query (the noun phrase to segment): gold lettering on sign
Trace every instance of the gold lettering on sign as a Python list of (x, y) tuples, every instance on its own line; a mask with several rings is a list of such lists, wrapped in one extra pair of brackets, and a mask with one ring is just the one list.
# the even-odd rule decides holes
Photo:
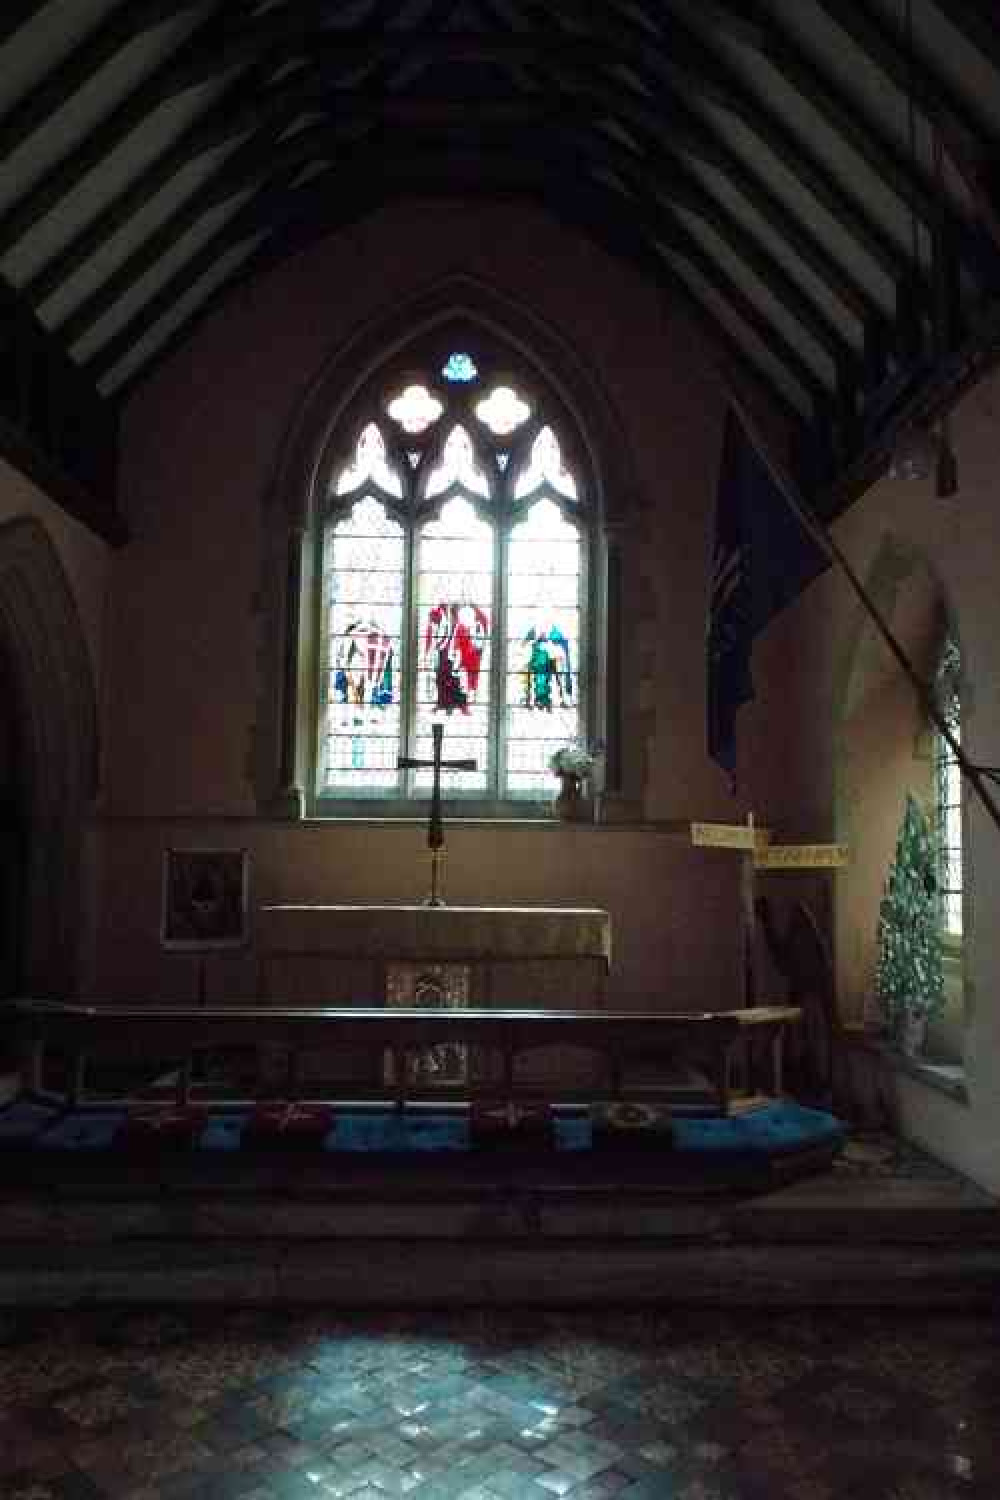
[(768, 847), (770, 834), (768, 830), (743, 824), (692, 822), (690, 826), (691, 841), (694, 846), (751, 851), (762, 851)]
[(756, 867), (762, 869), (808, 869), (841, 868), (849, 863), (848, 845), (842, 844), (804, 844), (800, 845), (770, 845), (757, 851), (754, 862)]

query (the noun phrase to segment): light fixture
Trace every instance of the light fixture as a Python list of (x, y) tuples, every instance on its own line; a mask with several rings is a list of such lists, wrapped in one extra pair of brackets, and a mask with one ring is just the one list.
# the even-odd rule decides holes
[(952, 498), (959, 490), (957, 461), (950, 437), (950, 425), (946, 415), (941, 422), (937, 452), (937, 460), (935, 470), (935, 494), (938, 499)]
[(914, 424), (909, 424), (901, 429), (896, 437), (890, 462), (889, 475), (893, 480), (916, 481), (927, 479), (935, 469), (939, 459), (939, 446), (933, 434), (925, 428)]
[[(937, 432), (913, 423), (905, 425), (896, 435), (889, 467), (890, 478), (905, 481), (923, 481), (933, 473), (937, 498), (950, 498), (958, 492), (958, 469), (956, 455), (951, 443), (949, 417), (945, 412)], [(938, 220), (931, 242), (932, 270), (935, 283), (935, 311), (933, 323), (933, 347), (938, 356), (947, 352), (947, 340), (942, 324), (942, 309), (946, 295), (942, 279), (945, 275), (940, 218), (944, 211), (944, 190), (941, 134), (937, 124), (930, 120), (931, 142)], [(903, 18), (909, 67), (907, 99), (909, 156), (914, 177), (919, 176), (915, 103), (917, 65), (913, 21), (913, 0), (904, 0)], [(915, 286), (919, 285), (921, 271), (918, 217), (912, 201), (910, 219), (912, 270)]]
[[(908, 482), (926, 480), (935, 468), (939, 456), (933, 435), (927, 429), (914, 424), (905, 424), (895, 436), (889, 468), (889, 478)], [(908, 62), (907, 110), (909, 155), (911, 168), (915, 178), (919, 171), (916, 132), (915, 99), (915, 79), (916, 65), (913, 27), (912, 0), (904, 0), (903, 16)], [(919, 287), (921, 272), (918, 222), (916, 208), (911, 199), (910, 225), (912, 277), (915, 289)]]

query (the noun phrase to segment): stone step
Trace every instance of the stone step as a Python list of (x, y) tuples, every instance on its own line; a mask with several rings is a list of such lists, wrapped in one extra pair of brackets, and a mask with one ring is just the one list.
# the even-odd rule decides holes
[(573, 1306), (676, 1305), (747, 1306), (855, 1306), (997, 1309), (1000, 1305), (1000, 1249), (827, 1246), (688, 1246), (594, 1240), (557, 1245), (536, 1240), (516, 1243), (406, 1240), (297, 1242), (254, 1240), (195, 1245), (184, 1241), (52, 1247), (28, 1243), (0, 1248), (0, 1305), (63, 1306), (93, 1304), (322, 1304), (339, 1307), (441, 1307), (503, 1305)]
[(109, 1183), (98, 1189), (68, 1183), (39, 1192), (7, 1191), (0, 1194), (0, 1243), (81, 1244), (159, 1239), (186, 1242), (340, 1242), (405, 1238), (415, 1244), (451, 1240), (507, 1242), (527, 1237), (562, 1242), (596, 1238), (605, 1243), (636, 1242), (758, 1245), (1000, 1247), (1000, 1210), (992, 1199), (960, 1181), (927, 1182), (815, 1180), (751, 1198), (699, 1198), (640, 1188), (514, 1187), (435, 1189), (428, 1184), (394, 1192), (350, 1185), (255, 1191), (170, 1184), (153, 1178), (136, 1185)]

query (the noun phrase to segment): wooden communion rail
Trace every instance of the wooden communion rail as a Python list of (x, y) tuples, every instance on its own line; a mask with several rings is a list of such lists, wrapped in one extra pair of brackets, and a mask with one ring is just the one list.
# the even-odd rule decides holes
[[(785, 1028), (798, 1022), (801, 1012), (795, 1007), (757, 1007), (731, 1011), (677, 1014), (552, 1011), (524, 1009), (213, 1007), (63, 1004), (20, 1000), (0, 1005), (0, 1026), (21, 1052), (23, 1086), (33, 1094), (44, 1091), (46, 1052), (51, 1046), (67, 1059), (65, 1099), (73, 1107), (85, 1100), (87, 1062), (100, 1055), (137, 1059), (176, 1059), (178, 1066), (175, 1092), (178, 1103), (186, 1103), (192, 1095), (193, 1059), (198, 1052), (222, 1048), (281, 1049), (287, 1054), (286, 1096), (302, 1097), (300, 1058), (312, 1049), (385, 1049), (394, 1059), (392, 1085), (359, 1082), (345, 1087), (349, 1097), (392, 1100), (401, 1108), (408, 1099), (493, 1098), (544, 1099), (553, 1103), (588, 1102), (604, 1098), (655, 1096), (665, 1085), (627, 1083), (626, 1068), (637, 1062), (655, 1069), (687, 1050), (707, 1060), (719, 1114), (729, 1113), (732, 1060), (742, 1051), (748, 1087), (752, 1084), (752, 1054), (758, 1042), (770, 1048), (772, 1092), (781, 1094)], [(445, 1087), (415, 1084), (407, 1078), (406, 1054), (440, 1044), (454, 1044), (492, 1051), (502, 1060), (499, 1074)], [(586, 1048), (602, 1060), (603, 1084), (584, 1088), (516, 1080), (515, 1059), (540, 1047)], [(199, 1098), (211, 1097), (211, 1087), (198, 1087)]]

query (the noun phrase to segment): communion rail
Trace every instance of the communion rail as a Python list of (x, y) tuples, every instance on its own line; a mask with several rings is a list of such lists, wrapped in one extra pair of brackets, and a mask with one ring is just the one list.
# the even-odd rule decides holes
[[(361, 1083), (352, 1092), (365, 1100), (393, 1100), (400, 1108), (409, 1100), (464, 1098), (543, 1099), (553, 1103), (586, 1102), (661, 1094), (665, 1085), (627, 1083), (627, 1066), (639, 1061), (647, 1068), (669, 1064), (681, 1051), (707, 1065), (720, 1115), (729, 1114), (733, 1057), (741, 1056), (744, 1085), (753, 1088), (753, 1060), (758, 1044), (769, 1049), (772, 1092), (782, 1093), (783, 1042), (787, 1027), (798, 1022), (802, 1013), (795, 1007), (758, 1007), (722, 1012), (663, 1014), (636, 1012), (606, 1013), (520, 1009), (210, 1007), (64, 1004), (18, 1000), (0, 1005), (0, 1027), (20, 1052), (22, 1084), (30, 1093), (45, 1093), (46, 1054), (50, 1047), (66, 1059), (64, 1097), (72, 1108), (85, 1101), (87, 1065), (98, 1056), (143, 1060), (168, 1057), (178, 1064), (174, 1091), (179, 1105), (192, 1098), (194, 1056), (205, 1051), (227, 1049), (279, 1049), (287, 1055), (286, 1097), (301, 1098), (300, 1058), (313, 1049), (382, 1049), (393, 1056), (393, 1082), (388, 1085)], [(406, 1055), (445, 1043), (493, 1052), (500, 1060), (500, 1072), (451, 1087), (416, 1085), (408, 1078)], [(515, 1078), (515, 1060), (541, 1047), (585, 1048), (602, 1060), (603, 1085), (580, 1088), (526, 1083)], [(198, 1086), (199, 1098), (211, 1097), (211, 1086)]]

